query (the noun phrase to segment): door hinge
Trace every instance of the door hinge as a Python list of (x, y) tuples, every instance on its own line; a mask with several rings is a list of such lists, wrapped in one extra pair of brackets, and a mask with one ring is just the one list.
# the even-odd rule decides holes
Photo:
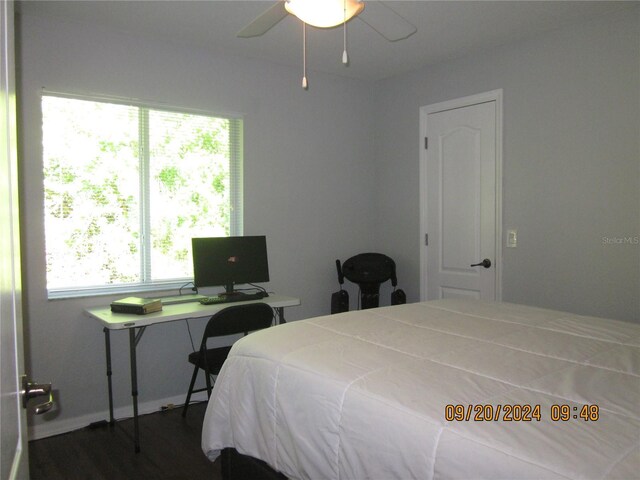
[(425, 234), (425, 246), (428, 246), (428, 234)]
[(428, 149), (428, 137), (425, 137), (424, 140), (424, 148), (427, 149)]

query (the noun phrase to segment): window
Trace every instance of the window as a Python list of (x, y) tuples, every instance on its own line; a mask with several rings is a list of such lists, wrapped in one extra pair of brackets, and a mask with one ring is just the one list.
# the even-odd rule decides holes
[(43, 130), (43, 157), (47, 287), (50, 298), (122, 291), (169, 288), (184, 284), (192, 278), (191, 237), (242, 235), (242, 120), (238, 119), (166, 110), (145, 106), (45, 94), (42, 98)]

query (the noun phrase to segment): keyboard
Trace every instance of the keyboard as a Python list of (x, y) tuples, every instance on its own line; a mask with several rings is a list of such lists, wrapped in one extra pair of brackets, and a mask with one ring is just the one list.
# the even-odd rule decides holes
[(251, 294), (241, 293), (236, 293), (229, 295), (217, 295), (213, 296), (205, 297), (198, 301), (203, 305), (223, 304), (228, 303), (257, 300), (267, 297), (269, 295), (265, 292), (259, 292)]
[(206, 297), (202, 295), (194, 294), (186, 294), (182, 295), (179, 295), (163, 297), (153, 297), (158, 298), (162, 301), (163, 305), (168, 305), (179, 304), (183, 303), (196, 302)]

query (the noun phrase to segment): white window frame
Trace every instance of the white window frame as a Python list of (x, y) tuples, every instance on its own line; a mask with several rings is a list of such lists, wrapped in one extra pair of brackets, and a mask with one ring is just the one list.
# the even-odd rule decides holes
[(156, 291), (181, 289), (193, 281), (193, 277), (179, 278), (152, 282), (151, 275), (150, 222), (149, 211), (150, 197), (149, 186), (149, 164), (150, 160), (148, 144), (149, 135), (148, 120), (148, 110), (155, 110), (220, 118), (229, 120), (230, 136), (235, 142), (235, 148), (230, 149), (229, 167), (230, 173), (230, 236), (241, 236), (244, 232), (243, 197), (243, 116), (233, 114), (222, 114), (194, 109), (182, 108), (133, 100), (100, 96), (89, 96), (47, 91), (42, 91), (40, 105), (44, 96), (117, 104), (140, 108), (140, 125), (138, 131), (140, 142), (140, 233), (144, 240), (141, 243), (140, 262), (141, 282), (112, 285), (57, 288), (47, 288), (48, 299), (55, 299)]

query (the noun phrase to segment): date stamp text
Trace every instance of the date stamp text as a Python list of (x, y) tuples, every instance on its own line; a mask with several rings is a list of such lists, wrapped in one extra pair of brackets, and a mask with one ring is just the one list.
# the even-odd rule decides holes
[(546, 418), (554, 422), (567, 422), (572, 420), (593, 421), (599, 421), (599, 406), (595, 404), (587, 405), (573, 406), (566, 404), (557, 404), (551, 405), (548, 412), (543, 412), (541, 405), (537, 404), (459, 404), (446, 404), (444, 411), (444, 417), (445, 421), (472, 422), (525, 422), (540, 421)]

